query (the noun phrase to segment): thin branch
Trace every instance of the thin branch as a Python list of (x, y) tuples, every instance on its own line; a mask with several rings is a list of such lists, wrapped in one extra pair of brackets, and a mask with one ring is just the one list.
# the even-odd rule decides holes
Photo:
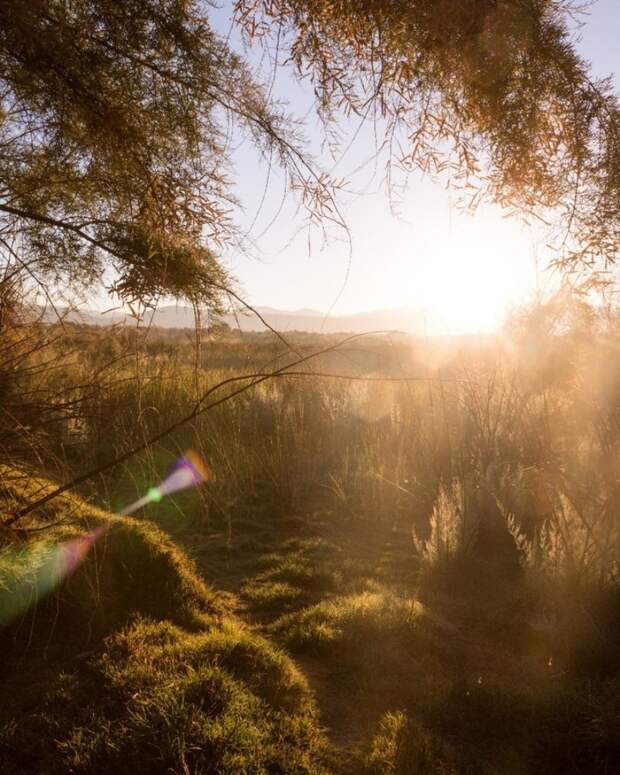
[[(272, 372), (254, 373), (227, 378), (209, 389), (196, 403), (191, 412), (121, 455), (92, 469), (49, 492), (43, 497), (29, 504), (1, 523), (8, 528), (36, 509), (77, 486), (117, 466), (155, 444), (198, 416), (271, 379), (291, 376), (295, 377), (304, 376), (359, 380), (365, 378), (346, 375), (331, 375), (327, 373), (294, 371), (296, 367), (338, 349), (349, 342), (368, 336), (386, 335), (393, 334), (393, 331), (375, 331), (352, 335), (332, 345), (302, 357)], [(225, 386), (249, 380), (249, 384), (245, 384), (222, 397), (205, 404), (208, 398)], [(424, 381), (431, 379), (422, 377), (400, 378), (389, 378), (367, 377), (368, 381), (387, 381), (391, 382)]]

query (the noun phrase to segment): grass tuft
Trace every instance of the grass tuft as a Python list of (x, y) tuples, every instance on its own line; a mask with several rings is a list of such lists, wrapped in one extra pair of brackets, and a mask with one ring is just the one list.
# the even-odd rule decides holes
[[(0, 713), (0, 755), (3, 773), (108, 773), (112, 771), (230, 773), (325, 773), (330, 752), (308, 684), (288, 656), (226, 613), (218, 596), (200, 580), (191, 561), (154, 525), (128, 518), (113, 518), (71, 498), (74, 513), (68, 523), (27, 539), (20, 546), (5, 545), (0, 554), (0, 602), (5, 608), (20, 583), (32, 598), (32, 605), (0, 633), (0, 647), (6, 668), (2, 684), (4, 700)], [(113, 524), (80, 567), (45, 599), (36, 600), (37, 563), (52, 544), (67, 540), (111, 518)], [(51, 514), (55, 522), (63, 513)]]

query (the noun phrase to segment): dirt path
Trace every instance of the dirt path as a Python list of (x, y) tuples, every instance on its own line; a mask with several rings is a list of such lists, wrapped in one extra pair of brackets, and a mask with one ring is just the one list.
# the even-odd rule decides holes
[[(380, 584), (410, 592), (415, 581), (415, 566), (407, 531), (392, 524), (366, 523), (329, 514), (316, 513), (289, 519), (274, 519), (264, 514), (238, 519), (231, 527), (214, 525), (181, 538), (183, 545), (197, 562), (207, 581), (226, 594), (231, 607), (248, 624), (272, 638), (272, 625), (282, 616), (296, 613), (370, 584)], [(315, 694), (323, 722), (336, 748), (345, 753), (344, 759), (356, 756), (371, 732), (358, 708), (353, 707), (330, 663), (311, 650), (307, 653), (290, 653)], [(294, 597), (278, 596), (281, 591), (295, 593)]]

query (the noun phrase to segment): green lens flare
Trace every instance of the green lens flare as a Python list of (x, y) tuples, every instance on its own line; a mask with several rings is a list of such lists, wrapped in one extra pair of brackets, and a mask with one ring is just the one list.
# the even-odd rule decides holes
[(162, 494), (158, 487), (151, 487), (148, 492), (148, 499), (152, 502), (160, 502), (162, 498)]

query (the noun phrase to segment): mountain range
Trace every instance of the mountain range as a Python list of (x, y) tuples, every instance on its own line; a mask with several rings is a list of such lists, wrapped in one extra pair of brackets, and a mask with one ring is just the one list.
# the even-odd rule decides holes
[[(347, 315), (329, 315), (313, 309), (302, 309), (291, 311), (277, 309), (270, 307), (256, 307), (257, 312), (274, 329), (284, 332), (299, 331), (320, 333), (355, 333), (379, 330), (398, 330), (420, 335), (427, 333), (437, 333), (437, 320), (430, 319), (421, 308), (412, 308), (370, 311)], [(181, 305), (166, 305), (146, 314), (143, 319), (145, 324), (166, 328), (194, 328), (194, 315), (192, 307)], [(105, 326), (122, 324), (135, 325), (135, 318), (119, 310), (101, 312), (91, 309), (80, 309), (70, 310), (63, 308), (59, 311), (68, 322)], [(212, 322), (223, 322), (235, 329), (250, 332), (265, 331), (266, 327), (255, 314), (246, 311), (238, 314), (225, 314), (216, 321), (203, 320), (203, 325), (208, 325)], [(44, 319), (50, 322), (56, 321), (56, 314), (49, 308), (44, 314)]]

